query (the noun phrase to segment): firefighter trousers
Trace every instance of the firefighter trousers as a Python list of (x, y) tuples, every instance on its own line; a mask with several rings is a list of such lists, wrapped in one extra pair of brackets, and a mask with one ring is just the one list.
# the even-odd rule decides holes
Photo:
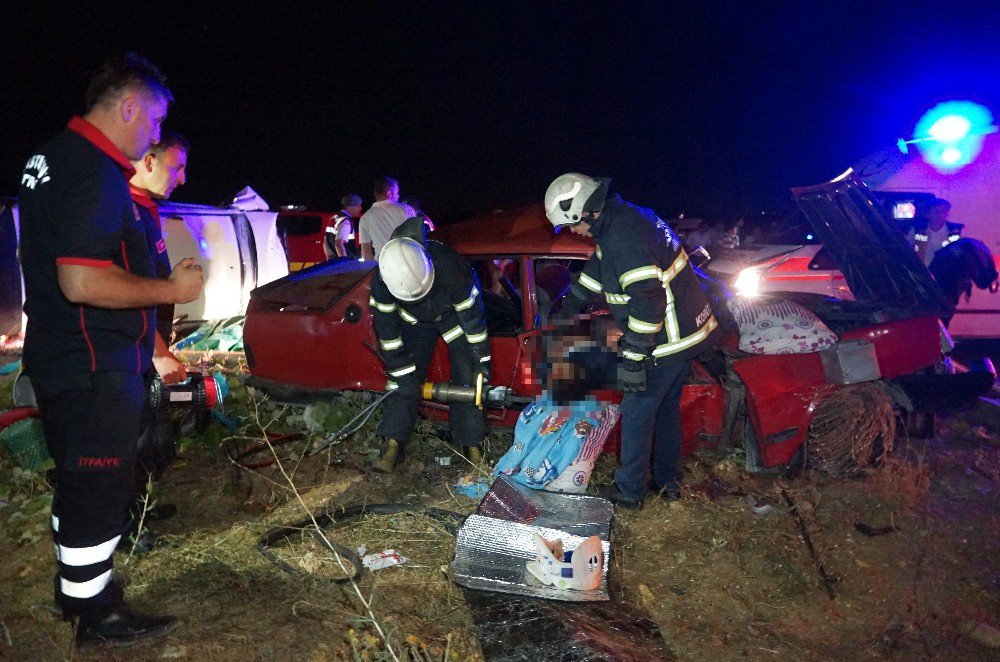
[(135, 495), (136, 439), (145, 393), (142, 375), (123, 372), (99, 372), (74, 376), (72, 388), (66, 388), (66, 382), (31, 376), (40, 410), (48, 449), (57, 466), (52, 511), (52, 526), (58, 569), (55, 596), (66, 617), (99, 618), (120, 599), (120, 590), (112, 581), (112, 555), (121, 536), (127, 510)]
[[(416, 421), (421, 400), (419, 388), (407, 388), (402, 383), (398, 393), (388, 398), (383, 409), (383, 418), (376, 433), (384, 437), (397, 440), (404, 446), (409, 440)], [(401, 330), (402, 340), (413, 356), (416, 372), (406, 376), (410, 384), (422, 385), (426, 379), (434, 351), (441, 334), (434, 324), (403, 324)], [(454, 443), (464, 446), (479, 446), (485, 437), (486, 431), (484, 413), (473, 404), (465, 403), (455, 403), (449, 405), (449, 422)], [(463, 334), (448, 344), (450, 368), (450, 383), (457, 385), (473, 385), (478, 366), (474, 359), (466, 338)]]
[(682, 442), (680, 402), (682, 387), (691, 370), (689, 360), (676, 363), (661, 363), (647, 368), (647, 387), (645, 391), (625, 394), (621, 406), (622, 433), (621, 438), (620, 465), (614, 476), (614, 482), (623, 495), (630, 499), (641, 500), (645, 495), (650, 479), (651, 467), (653, 481), (657, 488), (677, 489), (681, 476), (678, 466)]

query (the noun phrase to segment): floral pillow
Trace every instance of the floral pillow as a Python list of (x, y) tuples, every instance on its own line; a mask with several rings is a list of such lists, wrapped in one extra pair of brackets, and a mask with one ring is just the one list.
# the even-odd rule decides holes
[(739, 350), (755, 354), (785, 354), (817, 352), (830, 347), (838, 342), (838, 337), (813, 313), (799, 304), (782, 299), (762, 297), (737, 297), (730, 300), (728, 305), (740, 329)]

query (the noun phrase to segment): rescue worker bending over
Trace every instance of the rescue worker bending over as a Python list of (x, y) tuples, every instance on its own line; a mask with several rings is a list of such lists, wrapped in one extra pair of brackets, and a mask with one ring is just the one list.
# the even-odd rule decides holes
[(714, 338), (718, 323), (677, 235), (651, 211), (622, 201), (618, 195), (607, 197), (608, 181), (570, 172), (555, 179), (545, 193), (545, 213), (557, 232), (568, 227), (574, 233), (596, 239), (597, 248), (563, 301), (559, 317), (566, 318), (582, 311), (588, 299), (603, 292), (614, 319), (623, 333), (618, 345), (622, 363), (621, 384), (625, 393), (622, 403), (621, 465), (615, 473), (613, 485), (600, 487), (599, 495), (627, 508), (639, 508), (649, 486), (672, 497), (678, 493), (680, 474), (678, 464), (681, 447), (680, 399), (682, 386), (690, 372), (690, 360), (705, 350)]
[[(374, 324), (388, 375), (387, 389), (398, 391), (390, 398), (377, 432), (386, 439), (383, 454), (373, 464), (373, 469), (388, 472), (401, 462), (416, 420), (423, 385), (439, 336), (448, 344), (452, 385), (474, 385), (480, 373), (485, 384), (491, 376), (490, 349), (479, 282), (468, 262), (451, 248), (439, 242), (426, 240), (422, 217), (412, 217), (395, 231), (378, 256), (378, 269), (372, 281), (370, 304), (373, 310)], [(449, 417), (453, 440), (465, 447), (467, 457), (477, 465), (482, 462), (481, 445), (486, 433), (484, 414), (473, 404), (451, 403)]]

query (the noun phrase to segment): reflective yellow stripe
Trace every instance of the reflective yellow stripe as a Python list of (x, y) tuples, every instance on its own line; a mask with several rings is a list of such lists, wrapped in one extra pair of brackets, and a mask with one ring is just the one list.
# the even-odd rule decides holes
[(375, 300), (374, 297), (370, 297), (369, 302), (370, 306), (377, 308), (381, 312), (389, 313), (393, 312), (397, 309), (397, 305), (395, 303), (387, 304), (381, 303)]
[(646, 358), (643, 354), (626, 350), (623, 353), (624, 358), (631, 360), (640, 361), (644, 360)]
[(479, 343), (483, 342), (487, 340), (488, 336), (487, 332), (484, 332), (476, 334), (467, 334), (467, 339), (469, 343)]
[(462, 329), (459, 324), (442, 335), (443, 338), (446, 343), (450, 343), (457, 338), (462, 335)]
[(675, 342), (658, 345), (653, 351), (653, 356), (658, 358), (679, 352), (695, 345), (705, 339), (717, 326), (717, 321), (713, 315), (701, 329), (685, 338)]
[(480, 363), (485, 363), (491, 361), (491, 355), (487, 355), (481, 358), (480, 359)]
[(400, 307), (399, 312), (401, 318), (411, 324), (416, 324), (418, 320)]
[(602, 289), (602, 284), (585, 273), (581, 273), (579, 279), (579, 283), (589, 290), (595, 293), (600, 293)]
[(381, 349), (388, 350), (392, 350), (399, 349), (403, 344), (401, 337), (396, 339), (387, 341), (380, 341)]
[(477, 289), (473, 286), (471, 290), (471, 294), (470, 297), (457, 304), (454, 304), (454, 309), (459, 312), (466, 310), (470, 308), (474, 305), (476, 297), (479, 293)]
[(613, 293), (605, 292), (605, 297), (608, 303), (618, 305), (622, 304), (626, 304), (630, 301), (631, 297), (625, 294), (617, 294)]
[(596, 249), (596, 255), (598, 259), (602, 259), (602, 252), (600, 246), (597, 246)]
[(394, 371), (390, 371), (389, 375), (396, 378), (415, 372), (416, 368), (414, 364), (405, 367)]
[(661, 280), (667, 285), (688, 263), (688, 258), (685, 252), (682, 250), (680, 254), (669, 268), (662, 272)]
[(663, 323), (651, 323), (629, 316), (627, 325), (629, 329), (638, 333), (643, 333), (645, 334), (658, 332), (662, 327)]
[(620, 276), (619, 281), (623, 289), (636, 282), (649, 279), (661, 277), (661, 270), (655, 266), (651, 265), (629, 270)]
[(388, 380), (386, 384), (385, 390), (388, 391), (394, 390), (398, 389), (398, 384), (392, 380)]
[(669, 343), (680, 341), (679, 323), (677, 319), (674, 298), (672, 291), (668, 284), (664, 286), (666, 298), (666, 304), (664, 318)]

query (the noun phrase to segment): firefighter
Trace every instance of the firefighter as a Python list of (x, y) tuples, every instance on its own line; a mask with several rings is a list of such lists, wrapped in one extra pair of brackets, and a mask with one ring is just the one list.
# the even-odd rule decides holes
[(596, 240), (596, 250), (564, 299), (559, 315), (562, 319), (583, 311), (588, 299), (603, 293), (614, 319), (623, 333), (618, 343), (621, 362), (620, 379), (623, 392), (620, 466), (614, 475), (614, 484), (599, 488), (600, 495), (626, 508), (639, 508), (648, 488), (676, 497), (680, 476), (678, 465), (681, 447), (680, 399), (682, 386), (690, 371), (690, 360), (707, 349), (716, 336), (717, 320), (676, 233), (650, 210), (622, 201), (618, 195), (608, 196), (609, 179), (595, 179), (575, 172), (556, 177), (545, 193), (545, 212), (557, 233), (564, 229)]
[(908, 236), (925, 266), (929, 267), (938, 251), (961, 238), (961, 232), (965, 225), (949, 220), (951, 205), (949, 201), (939, 198), (935, 198), (925, 204), (921, 214), (914, 221)]
[(75, 642), (80, 648), (105, 643), (123, 645), (169, 632), (179, 621), (138, 612), (123, 599), (121, 582), (113, 580), (113, 552), (121, 536), (127, 510), (133, 498), (138, 429), (145, 393), (142, 377), (151, 366), (156, 305), (196, 300), (203, 284), (202, 269), (190, 258), (182, 259), (165, 280), (157, 277), (144, 223), (128, 189), (128, 181), (134, 172), (130, 159), (139, 159), (160, 137), (160, 127), (173, 98), (159, 69), (140, 56), (130, 53), (109, 60), (89, 83), (86, 115), (73, 118), (64, 132), (38, 148), (24, 169), (20, 194), (21, 248), (28, 320), (23, 361), (38, 400), (48, 449), (55, 462), (56, 479), (52, 507), (52, 526), (58, 570), (54, 593), (65, 620), (77, 620)]
[[(409, 219), (395, 231), (378, 255), (378, 269), (372, 281), (370, 303), (388, 378), (386, 390), (395, 390), (376, 433), (385, 440), (382, 456), (373, 463), (374, 470), (388, 472), (401, 462), (415, 423), (423, 386), (439, 336), (448, 344), (452, 385), (475, 385), (478, 374), (488, 383), (491, 372), (490, 347), (479, 283), (469, 263), (451, 248), (439, 242), (426, 240), (423, 219), (418, 216)], [(474, 404), (456, 403), (451, 405), (449, 419), (454, 442), (463, 445), (467, 457), (477, 466), (482, 463), (481, 444), (485, 436), (485, 420), (481, 411)]]

